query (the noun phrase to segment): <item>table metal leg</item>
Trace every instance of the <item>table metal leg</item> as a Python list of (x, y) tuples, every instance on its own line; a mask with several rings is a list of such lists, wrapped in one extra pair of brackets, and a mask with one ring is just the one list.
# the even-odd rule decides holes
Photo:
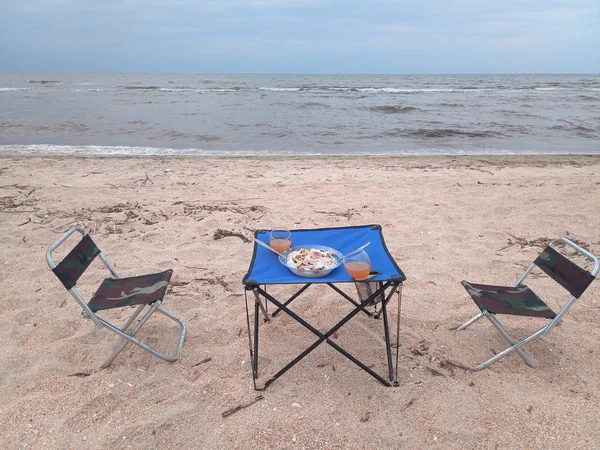
[[(255, 297), (255, 301), (257, 305), (261, 310), (264, 316), (264, 321), (267, 322), (270, 320), (266, 307), (266, 305), (263, 305), (261, 301), (260, 296), (256, 289), (252, 289)], [(265, 300), (265, 304), (267, 303)], [(266, 291), (267, 290), (263, 291), (266, 292)]]
[(394, 381), (394, 373), (392, 359), (392, 354), (390, 338), (389, 325), (389, 321), (387, 311), (387, 305), (398, 288), (395, 284), (389, 293), (381, 302), (381, 313), (383, 314), (384, 332), (385, 336), (386, 352), (388, 367), (389, 380), (392, 382)]
[(253, 376), (256, 380), (258, 377), (258, 362), (259, 340), (259, 301), (255, 301), (254, 324), (254, 346), (252, 366)]
[[(357, 307), (361, 304), (357, 302), (353, 299), (347, 294), (339, 288), (332, 283), (327, 283), (330, 287), (347, 300), (353, 304)], [(374, 315), (369, 311), (368, 311), (364, 309), (361, 311), (370, 317)], [(369, 296), (369, 298), (374, 298), (373, 296)]]
[(394, 382), (393, 368), (390, 338), (387, 310), (385, 300), (381, 305), (383, 318), (385, 339), (387, 360), (388, 364), (388, 369), (389, 377), (390, 381)]
[[(285, 302), (283, 303), (284, 307), (288, 305), (294, 300), (307, 289), (310, 287), (310, 284), (306, 284), (300, 289), (291, 297)], [(271, 316), (274, 317), (282, 310), (278, 307), (272, 314)]]
[(250, 363), (252, 374), (254, 389), (256, 389), (256, 382), (257, 374), (255, 368), (254, 357), (255, 353), (253, 349), (252, 337), (252, 333), (250, 325), (250, 316), (249, 312), (247, 291), (245, 291), (245, 301), (247, 320), (247, 328), (249, 351), (250, 359)]
[(400, 323), (401, 309), (401, 305), (402, 289), (403, 285), (400, 283), (398, 290), (398, 299), (397, 318), (397, 322), (396, 345), (396, 358), (395, 373), (394, 386), (399, 386), (398, 375), (399, 348), (400, 347), (399, 336)]
[[(375, 313), (374, 316), (375, 319), (379, 319), (382, 313), (382, 309), (381, 309)], [(389, 300), (389, 298), (384, 298), (384, 300), (382, 301)], [(379, 286), (381, 286), (381, 282), (379, 282)]]

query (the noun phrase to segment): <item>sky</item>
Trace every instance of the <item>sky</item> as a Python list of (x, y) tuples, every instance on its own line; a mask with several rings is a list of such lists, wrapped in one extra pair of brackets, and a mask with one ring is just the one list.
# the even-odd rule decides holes
[(0, 72), (131, 72), (154, 73), (341, 73), (360, 74), (529, 73), (600, 73), (600, 0), (206, 0), (0, 0)]

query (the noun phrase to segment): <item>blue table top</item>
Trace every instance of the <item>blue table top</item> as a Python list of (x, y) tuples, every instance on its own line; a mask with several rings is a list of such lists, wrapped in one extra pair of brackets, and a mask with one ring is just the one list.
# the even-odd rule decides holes
[[(407, 279), (389, 252), (385, 244), (380, 224), (348, 227), (315, 229), (291, 230), (293, 245), (298, 246), (323, 245), (333, 248), (345, 254), (368, 242), (372, 243), (365, 249), (371, 260), (371, 270), (380, 273), (369, 281), (395, 281), (402, 282)], [(354, 282), (342, 265), (327, 275), (319, 278), (307, 278), (298, 276), (293, 273), (285, 266), (279, 262), (277, 255), (254, 242), (253, 254), (249, 269), (243, 280), (243, 284), (249, 287), (257, 285), (278, 284), (335, 283)], [(268, 244), (270, 230), (257, 230), (254, 235), (256, 239)]]

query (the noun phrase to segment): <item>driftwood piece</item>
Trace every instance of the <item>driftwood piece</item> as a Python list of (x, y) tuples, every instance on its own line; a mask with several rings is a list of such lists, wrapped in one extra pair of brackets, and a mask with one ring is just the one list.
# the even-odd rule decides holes
[[(551, 238), (543, 237), (530, 240), (524, 238), (518, 237), (510, 233), (506, 233), (510, 236), (508, 239), (508, 244), (499, 250), (500, 251), (504, 250), (512, 246), (517, 245), (521, 248), (530, 247), (536, 247), (545, 248), (553, 239)], [(573, 242), (583, 248), (589, 251), (589, 245), (585, 242), (572, 238), (568, 238)], [(570, 233), (566, 232), (567, 236)]]
[(147, 173), (145, 173), (145, 177), (144, 179), (140, 179), (133, 181), (134, 182), (132, 183), (141, 182), (145, 184), (149, 181), (150, 183), (154, 184), (152, 180), (149, 177)]
[(263, 395), (259, 394), (259, 395), (240, 404), (228, 409), (222, 413), (222, 417), (224, 418), (229, 416), (239, 411), (244, 408), (248, 407), (264, 398)]
[(432, 367), (428, 366), (424, 367), (431, 373), (435, 376), (445, 376), (445, 374), (444, 374), (438, 370)]
[(87, 377), (91, 375), (91, 373), (85, 372), (77, 372), (72, 374), (66, 375), (69, 377)]
[(211, 361), (213, 359), (210, 357), (208, 357), (192, 365), (191, 367), (195, 367), (200, 365)]
[(240, 238), (243, 242), (247, 243), (251, 242), (251, 240), (247, 238), (247, 237), (240, 233), (231, 231), (229, 230), (217, 229), (213, 235), (213, 239), (216, 240), (222, 239), (226, 237), (236, 237)]
[(486, 170), (474, 167), (469, 166), (465, 167), (470, 170), (481, 171), (479, 172), (487, 173), (491, 175), (494, 175), (494, 173), (488, 170)]
[(405, 411), (407, 409), (411, 406), (413, 405), (416, 400), (416, 397), (414, 397), (402, 408), (401, 412)]
[(448, 369), (452, 374), (454, 368), (458, 368), (462, 369), (466, 371), (470, 371), (472, 369), (471, 368), (459, 362), (454, 361), (447, 359), (440, 361), (439, 365), (441, 368)]
[(324, 214), (332, 216), (344, 217), (348, 219), (350, 219), (353, 215), (357, 213), (356, 211), (352, 209), (348, 209), (348, 210), (344, 212), (328, 211), (320, 211), (316, 210), (313, 212), (320, 214)]
[(171, 281), (170, 283), (173, 287), (184, 286), (185, 286), (197, 280), (197, 278), (193, 278), (189, 281)]

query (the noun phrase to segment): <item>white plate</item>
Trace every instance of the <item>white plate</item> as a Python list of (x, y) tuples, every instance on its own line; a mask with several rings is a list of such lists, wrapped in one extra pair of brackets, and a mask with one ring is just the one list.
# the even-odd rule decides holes
[[(294, 246), (279, 256), (279, 261), (293, 273), (301, 277), (310, 278), (317, 278), (326, 276), (342, 264), (343, 254), (337, 250), (323, 245), (302, 245), (300, 246)], [(326, 252), (330, 252), (334, 254), (336, 258), (336, 263), (332, 266), (319, 270), (303, 270), (296, 268), (294, 264), (289, 260), (288, 256), (292, 251), (296, 251), (301, 249), (317, 249)]]

